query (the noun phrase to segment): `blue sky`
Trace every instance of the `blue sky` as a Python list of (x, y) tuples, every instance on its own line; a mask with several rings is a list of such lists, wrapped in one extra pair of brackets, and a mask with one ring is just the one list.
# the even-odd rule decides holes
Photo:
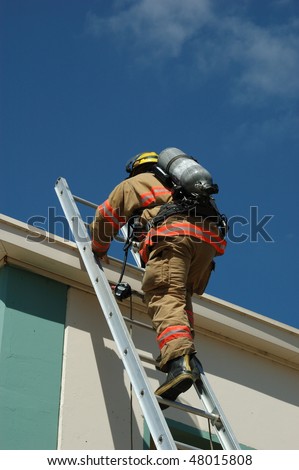
[[(55, 217), (62, 213), (53, 187), (58, 176), (64, 176), (75, 194), (98, 203), (103, 201), (115, 185), (125, 177), (125, 163), (132, 155), (149, 150), (159, 151), (174, 145), (197, 158), (212, 174), (220, 189), (217, 199), (218, 206), (231, 220), (231, 233), (226, 254), (217, 259), (217, 267), (206, 293), (299, 328), (297, 284), (299, 263), (298, 248), (298, 210), (297, 203), (299, 131), (298, 101), (299, 93), (299, 3), (295, 0), (111, 0), (0, 0), (0, 128), (2, 169), (1, 188), (1, 212), (26, 223), (36, 216), (44, 218), (39, 227), (59, 233), (62, 229)], [(111, 250), (112, 257), (123, 258), (122, 246), (115, 241)], [(55, 216), (49, 220), (49, 207)]]

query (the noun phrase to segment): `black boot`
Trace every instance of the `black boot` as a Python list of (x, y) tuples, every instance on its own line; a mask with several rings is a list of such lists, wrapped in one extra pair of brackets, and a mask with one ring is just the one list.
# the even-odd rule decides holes
[[(169, 400), (175, 401), (179, 394), (184, 392), (188, 390), (193, 383), (193, 377), (191, 368), (190, 363), (190, 355), (186, 355), (174, 359), (168, 362), (168, 373), (167, 377), (166, 382), (159, 387), (156, 391), (155, 394)], [(161, 409), (165, 409), (169, 407), (164, 404), (160, 404)]]

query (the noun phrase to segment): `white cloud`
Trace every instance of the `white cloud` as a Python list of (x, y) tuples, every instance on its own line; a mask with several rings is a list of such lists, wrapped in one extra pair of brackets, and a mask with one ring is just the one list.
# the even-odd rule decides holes
[(299, 32), (296, 24), (289, 24), (288, 27), (273, 27), (263, 28), (235, 17), (234, 19), (226, 19), (222, 24), (222, 28), (230, 35), (224, 46), (223, 52), (229, 63), (233, 63), (238, 64), (240, 71), (236, 81), (239, 93), (244, 95), (260, 91), (265, 95), (274, 95), (284, 97), (293, 97), (299, 94), (299, 83), (297, 78), (299, 75), (299, 50), (297, 45), (299, 38)]
[(88, 31), (95, 35), (109, 34), (141, 57), (145, 56), (147, 60), (160, 58), (164, 63), (168, 59), (187, 60), (190, 73), (197, 73), (197, 80), (207, 78), (212, 74), (224, 74), (234, 69), (234, 78), (231, 82), (231, 91), (237, 100), (252, 100), (253, 96), (265, 98), (269, 96), (288, 97), (298, 96), (299, 82), (297, 78), (299, 74), (299, 21), (292, 20), (289, 24), (261, 26), (246, 18), (243, 8), (241, 13), (226, 13), (216, 0), (142, 0), (135, 2), (126, 2), (126, 9), (117, 9), (114, 15), (104, 19), (90, 12), (87, 19)]
[(146, 52), (153, 56), (159, 56), (164, 58), (171, 57), (178, 57), (187, 41), (194, 35), (199, 28), (209, 20), (210, 14), (210, 0), (141, 0), (132, 4), (131, 7), (120, 11), (115, 15), (105, 19), (97, 16), (93, 13), (89, 13), (87, 19), (87, 27), (90, 32), (96, 35), (100, 35), (108, 32), (114, 35), (121, 40), (126, 39), (131, 41), (129, 45), (133, 46), (141, 52)]

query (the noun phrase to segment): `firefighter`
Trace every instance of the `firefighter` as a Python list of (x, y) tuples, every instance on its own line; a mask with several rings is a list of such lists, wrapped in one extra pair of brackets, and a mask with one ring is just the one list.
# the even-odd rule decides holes
[(153, 326), (156, 332), (158, 345), (160, 350), (159, 369), (167, 374), (166, 381), (156, 390), (156, 394), (166, 399), (175, 400), (180, 393), (187, 391), (198, 377), (195, 354), (194, 339), (194, 323), (191, 298), (194, 293), (202, 294), (207, 284), (214, 261), (214, 257), (224, 253), (225, 244), (216, 223), (206, 218), (184, 214), (170, 215), (156, 227), (149, 225), (162, 206), (173, 201), (173, 192), (156, 177), (153, 169), (158, 160), (158, 155), (154, 152), (145, 152), (137, 155), (128, 161), (125, 169), (129, 174), (128, 178), (115, 187), (107, 199), (97, 208), (94, 220), (90, 226), (93, 252), (101, 259), (106, 259), (111, 242), (122, 226), (127, 223), (132, 216), (138, 214), (144, 231), (140, 244), (140, 255), (145, 267), (142, 287)]

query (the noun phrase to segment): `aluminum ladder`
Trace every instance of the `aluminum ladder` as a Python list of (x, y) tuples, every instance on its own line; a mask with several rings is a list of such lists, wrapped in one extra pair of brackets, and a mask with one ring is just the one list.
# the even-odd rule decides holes
[[(96, 259), (92, 251), (90, 237), (77, 206), (76, 201), (96, 209), (97, 205), (72, 194), (66, 179), (61, 177), (56, 180), (55, 191), (70, 227), (73, 236), (108, 325), (128, 375), (154, 442), (157, 450), (195, 449), (195, 448), (174, 440), (159, 403), (207, 418), (211, 423), (223, 449), (238, 450), (240, 447), (226, 418), (206, 377), (199, 360), (197, 366), (200, 379), (193, 383), (196, 391), (204, 406), (205, 411), (188, 406), (176, 401), (169, 401), (155, 395), (152, 390), (140, 359), (150, 362), (155, 362), (152, 358), (140, 357), (129, 333), (125, 321), (128, 321), (137, 325), (152, 329), (152, 328), (139, 322), (123, 317), (100, 262)], [(140, 267), (140, 259), (137, 253), (131, 250), (137, 265)], [(122, 231), (126, 236), (126, 227)]]

